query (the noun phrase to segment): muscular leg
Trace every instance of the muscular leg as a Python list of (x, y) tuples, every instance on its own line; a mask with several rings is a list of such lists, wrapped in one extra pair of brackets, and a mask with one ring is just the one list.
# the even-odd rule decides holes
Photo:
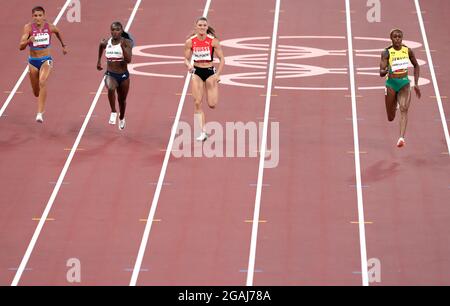
[(118, 98), (120, 114), (119, 119), (122, 120), (123, 120), (125, 116), (126, 106), (126, 100), (129, 89), (130, 83), (130, 79), (124, 80), (121, 84), (117, 89), (118, 94)]
[(50, 75), (52, 67), (48, 60), (47, 62), (46, 62), (42, 65), (40, 70), (39, 73), (39, 85), (38, 106), (38, 113), (42, 113), (44, 112), (47, 94), (47, 81)]
[(385, 102), (388, 121), (392, 121), (395, 119), (397, 107), (397, 95), (394, 89), (390, 88), (391, 87), (386, 87), (386, 89)]
[(105, 84), (108, 90), (108, 97), (111, 109), (111, 112), (116, 113), (116, 105), (115, 100), (116, 102), (116, 97), (115, 92), (118, 86), (117, 82), (113, 77), (107, 76), (106, 76), (105, 80)]
[(191, 86), (192, 94), (194, 99), (195, 107), (195, 116), (199, 122), (201, 130), (203, 131), (204, 130), (205, 122), (205, 116), (201, 106), (202, 106), (202, 102), (204, 91), (204, 87), (205, 87), (204, 83), (200, 77), (194, 74), (192, 77), (192, 88)]
[(208, 106), (213, 109), (215, 108), (218, 102), (218, 87), (219, 87), (215, 77), (212, 76), (206, 80), (206, 84), (207, 98)]
[(32, 88), (34, 96), (37, 97), (39, 97), (39, 91), (40, 93), (39, 86), (39, 70), (35, 67), (30, 64), (29, 65), (29, 75)]
[(408, 119), (408, 111), (410, 104), (411, 99), (411, 95), (410, 86), (408, 85), (404, 87), (398, 92), (398, 100), (400, 107), (400, 137), (404, 137), (405, 135)]

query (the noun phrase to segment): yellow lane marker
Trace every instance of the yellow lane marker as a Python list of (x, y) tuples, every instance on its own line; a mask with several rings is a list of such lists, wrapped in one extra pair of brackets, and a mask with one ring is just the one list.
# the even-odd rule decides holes
[[(262, 223), (267, 223), (267, 220), (260, 220), (257, 222)], [(253, 220), (246, 220), (243, 222), (249, 223), (253, 223)]]
[[(163, 220), (159, 219), (153, 219), (153, 222), (160, 222)], [(147, 222), (148, 219), (139, 219), (140, 222)]]
[[(39, 221), (42, 219), (39, 217), (40, 218), (36, 217), (31, 219), (34, 221)], [(47, 218), (46, 221), (55, 221), (55, 219), (53, 218)]]
[[(357, 221), (352, 221), (349, 223), (354, 224), (358, 224), (361, 222)], [(373, 224), (373, 222), (369, 221), (365, 221), (364, 224)]]

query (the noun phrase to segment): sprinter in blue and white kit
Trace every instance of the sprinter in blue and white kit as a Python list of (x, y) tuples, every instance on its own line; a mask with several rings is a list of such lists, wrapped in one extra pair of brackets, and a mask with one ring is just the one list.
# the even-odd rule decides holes
[(29, 46), (30, 50), (28, 62), (29, 64), (29, 74), (33, 92), (38, 101), (37, 109), (36, 122), (43, 123), (43, 115), (45, 108), (47, 93), (47, 81), (50, 75), (53, 65), (53, 61), (51, 55), (51, 42), (52, 34), (55, 34), (62, 46), (64, 55), (67, 54), (67, 47), (63, 42), (62, 35), (59, 29), (54, 25), (47, 22), (45, 18), (45, 11), (43, 7), (37, 6), (32, 9), (32, 22), (25, 25), (21, 39), (19, 49), (24, 51)]
[(107, 61), (107, 69), (106, 73), (105, 84), (108, 89), (108, 97), (111, 109), (109, 124), (115, 125), (117, 120), (116, 101), (116, 91), (118, 96), (119, 112), (119, 129), (122, 130), (125, 128), (125, 121), (126, 99), (128, 94), (130, 83), (129, 74), (127, 66), (131, 61), (132, 55), (133, 40), (129, 34), (124, 32), (122, 24), (119, 22), (114, 22), (111, 26), (111, 38), (108, 40), (104, 39), (100, 42), (97, 66), (97, 70), (102, 70), (101, 60), (104, 50)]

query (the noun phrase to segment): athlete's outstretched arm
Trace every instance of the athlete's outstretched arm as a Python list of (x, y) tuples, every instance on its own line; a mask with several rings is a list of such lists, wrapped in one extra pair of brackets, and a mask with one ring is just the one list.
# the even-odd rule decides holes
[(34, 37), (32, 36), (30, 36), (31, 26), (32, 25), (28, 24), (24, 26), (23, 32), (20, 40), (19, 49), (19, 50), (23, 51), (22, 50), (26, 49), (26, 48), (29, 43), (34, 41)]
[(101, 64), (101, 60), (103, 53), (106, 48), (107, 44), (107, 40), (103, 38), (99, 45), (98, 58), (97, 66), (97, 70), (101, 70), (103, 69)]
[(217, 81), (220, 81), (220, 76), (222, 71), (225, 64), (225, 58), (219, 40), (215, 38), (212, 43), (212, 45), (216, 54), (220, 61), (219, 64), (216, 75), (217, 75)]
[(67, 51), (67, 46), (68, 45), (64, 44), (61, 31), (55, 26), (54, 25), (50, 25), (50, 28), (53, 33), (55, 33), (56, 36), (60, 42), (63, 49), (63, 53), (64, 55), (67, 54), (68, 50)]
[(121, 43), (121, 47), (123, 51), (124, 60), (127, 64), (131, 63), (132, 57), (132, 49), (130, 41), (128, 39), (122, 38)]
[(411, 62), (414, 67), (414, 89), (417, 97), (420, 99), (421, 95), (421, 92), (419, 86), (420, 70), (420, 66), (418, 63), (414, 53), (411, 49), (407, 49), (409, 50), (409, 58)]
[(384, 77), (388, 74), (389, 70), (389, 63), (388, 65), (389, 54), (388, 50), (384, 49), (381, 55), (380, 65), (380, 69), (379, 74), (380, 72), (380, 77)]
[(190, 72), (192, 73), (194, 68), (193, 67), (191, 63), (192, 53), (192, 43), (191, 39), (188, 39), (185, 44), (184, 52), (184, 56), (185, 58), (184, 62), (189, 71)]

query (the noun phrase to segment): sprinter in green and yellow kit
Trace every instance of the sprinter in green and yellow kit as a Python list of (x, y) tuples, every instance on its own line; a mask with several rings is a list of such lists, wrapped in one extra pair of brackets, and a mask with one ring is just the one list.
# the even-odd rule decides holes
[(420, 100), (421, 94), (418, 83), (419, 79), (420, 69), (419, 65), (413, 51), (402, 43), (403, 39), (403, 33), (400, 29), (395, 29), (390, 32), (390, 38), (393, 44), (382, 51), (380, 66), (380, 77), (386, 77), (386, 84), (385, 101), (388, 120), (394, 121), (397, 109), (400, 109), (400, 136), (397, 143), (397, 147), (403, 147), (405, 144), (405, 135), (408, 118), (408, 111), (411, 99), (411, 92), (410, 81), (408, 75), (408, 67), (411, 62), (414, 68), (414, 90), (417, 96)]

